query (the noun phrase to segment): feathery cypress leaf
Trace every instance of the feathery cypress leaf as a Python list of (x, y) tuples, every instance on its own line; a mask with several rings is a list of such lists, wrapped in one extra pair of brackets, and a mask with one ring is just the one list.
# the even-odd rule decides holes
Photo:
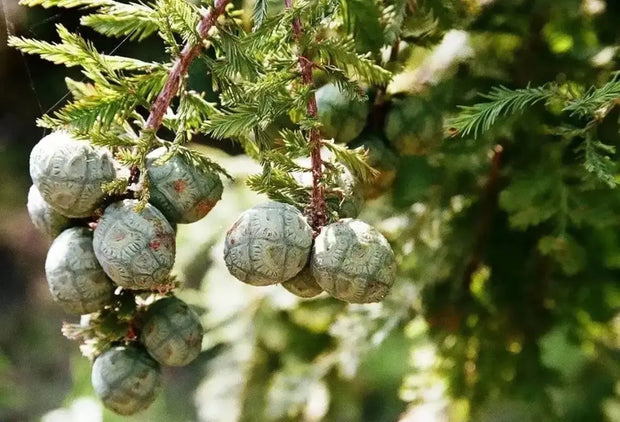
[(129, 3), (115, 3), (103, 6), (95, 13), (83, 16), (79, 22), (83, 25), (89, 27), (102, 34), (111, 37), (117, 37), (128, 36), (131, 41), (135, 40), (140, 41), (146, 38), (158, 30), (158, 27), (155, 20), (156, 16), (155, 10), (145, 4)]
[(254, 23), (254, 27), (256, 28), (260, 27), (262, 23), (267, 15), (268, 4), (268, 0), (256, 0), (254, 6), (253, 13)]
[(453, 119), (449, 123), (456, 131), (460, 136), (467, 136), (471, 134), (476, 138), (481, 134), (489, 130), (494, 123), (501, 117), (519, 112), (540, 102), (549, 99), (553, 94), (553, 90), (546, 85), (545, 86), (512, 90), (503, 86), (493, 88), (489, 94), (484, 94), (481, 96), (489, 101), (476, 104), (472, 106), (462, 106), (459, 114)]

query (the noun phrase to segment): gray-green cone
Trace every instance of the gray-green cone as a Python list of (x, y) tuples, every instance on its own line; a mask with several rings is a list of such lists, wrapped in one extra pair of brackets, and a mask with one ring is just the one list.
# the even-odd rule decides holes
[(110, 153), (106, 149), (91, 146), (88, 142), (76, 140), (65, 132), (55, 132), (40, 140), (31, 152), (29, 165), (31, 178), (45, 201), (53, 208), (67, 217), (78, 218), (90, 216), (104, 196), (102, 184), (112, 181), (115, 177), (115, 171)]
[(92, 232), (86, 227), (74, 227), (64, 231), (54, 240), (48, 252), (45, 267), (49, 288), (54, 300), (60, 304), (65, 312), (73, 314), (86, 314), (98, 311), (111, 301), (115, 287), (105, 274), (98, 262), (94, 253), (92, 243)]
[(338, 206), (339, 214), (340, 218), (356, 218), (360, 213), (364, 205), (364, 198), (360, 187), (353, 175), (346, 167), (342, 166), (342, 172), (338, 180), (338, 185), (342, 192), (343, 196), (339, 199)]
[(306, 265), (312, 242), (312, 230), (304, 217), (296, 208), (291, 205), (272, 201), (252, 208), (242, 213), (227, 234), (225, 242), (224, 255), (225, 262), (231, 274), (243, 282), (257, 286), (281, 283), (295, 276)]
[(203, 331), (198, 315), (184, 302), (174, 297), (170, 297), (159, 300), (148, 307), (141, 335), (141, 340), (150, 355), (161, 364), (172, 366), (183, 366), (188, 364), (198, 356), (201, 350)]
[(352, 100), (342, 93), (336, 85), (332, 84), (327, 84), (320, 88), (316, 92), (316, 97), (319, 119), (322, 125), (321, 132), (327, 138), (332, 138), (337, 142), (346, 143), (356, 138), (362, 131), (365, 125), (369, 110), (368, 102), (364, 102)]
[(213, 172), (203, 172), (186, 162), (182, 157), (175, 155), (162, 164), (157, 164), (157, 160), (167, 153), (166, 148), (162, 147), (155, 150), (147, 155), (147, 169), (150, 180), (150, 202), (156, 206), (170, 222), (181, 223), (192, 223), (204, 217), (222, 197), (223, 186), (218, 174)]
[(295, 295), (304, 298), (311, 298), (319, 295), (323, 290), (317, 283), (311, 272), (310, 267), (306, 266), (301, 272), (292, 278), (282, 283), (282, 285), (286, 290)]
[(52, 208), (41, 196), (37, 188), (33, 184), (28, 191), (27, 209), (31, 220), (36, 229), (50, 238), (54, 238), (64, 229), (70, 225), (70, 220), (59, 212)]
[(167, 283), (169, 274), (175, 259), (175, 235), (174, 230), (158, 209), (148, 203), (139, 213), (135, 211), (138, 200), (125, 200), (112, 204), (107, 207), (94, 232), (93, 246), (97, 258), (107, 275), (118, 285), (130, 289), (152, 289)]
[(443, 122), (441, 114), (429, 100), (413, 96), (394, 103), (386, 117), (385, 136), (391, 142), (395, 149), (405, 155), (419, 155), (426, 154), (440, 146), (443, 136)]
[(372, 199), (384, 194), (390, 189), (396, 176), (396, 172), (399, 162), (399, 158), (394, 151), (387, 146), (380, 137), (373, 134), (365, 134), (350, 144), (352, 148), (362, 147), (368, 151), (368, 162), (374, 169), (378, 171), (378, 175), (371, 181), (361, 185), (363, 196), (367, 199)]
[(96, 359), (92, 368), (91, 381), (95, 392), (106, 407), (121, 415), (131, 415), (145, 409), (155, 400), (161, 384), (161, 372), (159, 364), (150, 357), (145, 351), (132, 347), (115, 347), (106, 351)]
[(329, 294), (341, 300), (352, 303), (365, 303), (381, 301), (385, 296), (393, 284), (396, 273), (396, 264), (394, 254), (387, 240), (375, 229), (362, 221), (351, 219), (344, 219), (324, 227), (315, 240), (311, 261), (311, 270), (318, 284)]

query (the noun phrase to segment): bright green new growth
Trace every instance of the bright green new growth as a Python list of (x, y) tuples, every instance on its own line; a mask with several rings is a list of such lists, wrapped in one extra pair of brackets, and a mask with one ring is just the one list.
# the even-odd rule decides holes
[[(232, 138), (242, 142), (247, 152), (265, 164), (263, 172), (249, 180), (250, 187), (275, 199), (303, 207), (307, 200), (304, 189), (286, 175), (291, 159), (309, 154), (307, 140), (302, 132), (318, 123), (304, 118), (299, 122), (303, 131), (283, 132), (275, 138), (266, 135), (266, 128), (280, 118), (289, 116), (305, 116), (310, 89), (290, 84), (298, 77), (297, 58), (291, 27), (293, 17), (303, 15), (303, 35), (299, 48), (312, 50), (317, 68), (323, 71), (327, 79), (352, 98), (363, 98), (359, 82), (381, 87), (389, 82), (391, 74), (365, 55), (357, 54), (353, 38), (319, 37), (327, 22), (324, 18), (344, 13), (340, 1), (323, 0), (313, 2), (300, 1), (291, 9), (268, 15), (266, 2), (256, 2), (255, 31), (247, 33), (236, 21), (226, 18), (217, 23), (218, 30), (209, 38), (214, 55), (201, 55), (200, 60), (208, 67), (214, 85), (219, 91), (222, 108), (217, 109), (183, 82), (177, 93), (178, 104), (169, 110), (161, 125), (176, 134), (174, 144), (179, 147), (200, 132), (218, 138)], [(66, 81), (74, 100), (52, 114), (41, 117), (39, 124), (49, 128), (68, 128), (71, 132), (88, 137), (96, 144), (119, 148), (115, 155), (124, 166), (135, 166), (144, 173), (146, 169), (146, 155), (160, 145), (140, 113), (148, 110), (165, 83), (169, 68), (167, 63), (146, 62), (127, 57), (102, 53), (89, 41), (58, 25), (59, 43), (52, 43), (12, 36), (8, 43), (26, 52), (69, 67), (80, 66), (87, 78), (86, 82)], [(199, 7), (187, 2), (167, 0), (123, 3), (112, 0), (24, 0), (24, 4), (31, 6), (83, 8), (89, 11), (81, 23), (104, 35), (139, 40), (152, 36), (160, 37), (169, 51), (177, 55), (184, 46), (178, 41), (198, 43), (196, 26), (201, 16)], [(337, 152), (337, 160), (347, 165), (358, 179), (368, 180), (373, 172), (364, 162), (361, 152), (333, 147)], [(208, 160), (196, 159), (200, 171), (224, 173), (223, 169)], [(138, 193), (143, 205), (149, 199), (149, 185), (147, 178)], [(110, 192), (119, 192), (120, 183), (105, 185)], [(298, 137), (303, 145), (291, 140)]]
[(617, 183), (614, 173), (617, 163), (611, 160), (616, 148), (598, 141), (596, 130), (598, 125), (613, 108), (620, 94), (620, 82), (616, 76), (599, 88), (592, 87), (585, 92), (573, 89), (571, 85), (561, 85), (554, 83), (549, 83), (539, 87), (528, 87), (520, 89), (509, 89), (503, 86), (493, 88), (490, 93), (482, 96), (488, 101), (469, 106), (461, 106), (461, 112), (448, 123), (454, 134), (466, 137), (470, 135), (476, 138), (489, 131), (500, 118), (521, 113), (539, 103), (543, 103), (551, 111), (571, 117), (578, 116), (589, 121), (584, 126), (562, 125), (553, 129), (554, 133), (568, 140), (577, 140), (581, 143), (576, 150), (582, 158), (586, 172), (610, 187), (615, 187)]
[(540, 102), (549, 99), (553, 92), (548, 86), (512, 90), (502, 86), (491, 89), (490, 93), (481, 96), (489, 101), (471, 106), (461, 107), (461, 113), (454, 119), (450, 123), (460, 136), (467, 136), (471, 134), (476, 138), (480, 134), (489, 130), (499, 117), (510, 115), (519, 112)]
[(168, 297), (157, 301), (148, 307), (140, 339), (148, 352), (155, 360), (164, 365), (175, 366), (185, 366), (194, 360), (201, 351), (203, 329), (198, 316), (186, 303), (174, 297)]
[[(201, 168), (218, 171), (216, 164), (182, 146), (199, 133), (211, 138), (234, 138), (242, 144), (247, 154), (263, 164), (263, 171), (249, 179), (250, 188), (303, 210), (308, 205), (309, 190), (291, 177), (291, 172), (310, 170), (295, 163), (296, 158), (308, 155), (307, 131), (319, 122), (304, 117), (311, 89), (300, 85), (297, 53), (307, 51), (319, 81), (336, 84), (351, 97), (360, 96), (360, 85), (379, 95), (391, 75), (378, 64), (384, 51), (402, 46), (431, 49), (449, 28), (459, 28), (494, 44), (494, 51), (463, 64), (458, 76), (427, 87), (446, 116), (457, 111), (456, 104), (468, 104), (446, 128), (454, 134), (478, 138), (443, 140), (429, 156), (398, 157), (382, 139), (359, 141), (370, 148), (370, 164), (380, 169), (380, 179), (369, 184), (373, 174), (361, 152), (323, 141), (363, 184), (371, 198), (386, 193), (396, 174), (396, 184), (423, 180), (424, 195), (402, 201), (396, 190), (375, 217), (383, 219), (398, 259), (401, 282), (380, 306), (338, 307), (333, 300), (317, 300), (279, 313), (256, 297), (230, 321), (248, 329), (246, 338), (222, 339), (219, 329), (210, 340), (223, 346), (209, 368), (207, 383), (221, 391), (222, 380), (241, 379), (248, 387), (233, 395), (241, 418), (301, 419), (306, 416), (302, 401), (326, 391), (327, 418), (340, 412), (366, 412), (367, 393), (395, 398), (381, 402), (403, 418), (412, 417), (429, 382), (445, 381), (447, 409), (475, 418), (498, 417), (503, 397), (511, 393), (527, 412), (517, 413), (521, 419), (546, 420), (591, 408), (614, 410), (613, 379), (601, 381), (596, 372), (609, 370), (615, 295), (612, 280), (618, 265), (617, 195), (607, 189), (619, 180), (614, 144), (598, 129), (615, 118), (620, 88), (617, 78), (604, 82), (614, 61), (594, 70), (590, 56), (610, 41), (596, 40), (596, 26), (609, 17), (604, 13), (584, 16), (584, 6), (564, 14), (561, 2), (537, 2), (535, 21), (546, 24), (544, 31), (532, 31), (513, 2), (367, 0), (295, 1), (292, 10), (274, 13), (273, 1), (256, 0), (252, 32), (245, 16), (229, 9), (206, 44), (212, 49), (198, 58), (218, 98), (204, 96), (185, 78), (165, 116), (163, 134), (175, 133), (164, 141), (146, 128), (145, 117), (185, 40), (197, 40), (195, 28), (200, 15), (196, 2), (173, 0), (118, 1), (108, 0), (24, 0), (31, 5), (82, 7), (90, 14), (81, 21), (103, 34), (133, 40), (160, 36), (172, 58), (169, 62), (149, 63), (96, 51), (89, 42), (59, 26), (60, 44), (13, 38), (10, 44), (68, 66), (81, 66), (86, 81), (66, 81), (75, 101), (39, 121), (42, 126), (67, 129), (112, 149), (124, 165), (146, 170), (146, 154), (162, 145), (191, 154)], [(561, 382), (544, 360), (547, 329), (552, 334), (562, 329), (569, 343), (588, 349), (586, 370), (572, 369), (569, 382)], [(423, 370), (402, 364), (400, 376), (391, 375), (385, 351), (417, 356), (418, 347), (433, 351), (438, 365)], [(552, 59), (541, 33), (556, 26), (576, 47)], [(302, 332), (312, 342), (328, 344), (298, 352), (307, 344), (273, 335), (272, 317), (278, 333)], [(594, 380), (586, 389), (606, 395), (605, 403), (593, 403), (594, 393), (573, 401), (584, 377)], [(374, 373), (382, 381), (401, 381), (400, 386), (382, 382), (358, 384), (355, 377), (359, 361), (363, 378)], [(243, 360), (248, 350), (252, 357), (273, 356), (279, 367), (267, 375), (260, 359)], [(542, 72), (530, 72), (519, 58), (520, 51), (537, 53), (543, 60), (530, 56)], [(525, 81), (547, 76), (556, 71), (557, 81), (576, 79), (529, 88)], [(301, 17), (303, 35), (294, 49), (291, 26), (294, 17)], [(327, 167), (323, 183), (330, 190), (337, 189), (337, 169)], [(137, 194), (145, 206), (150, 191), (147, 177)], [(398, 101), (388, 95), (371, 97), (388, 108)], [(381, 133), (385, 126), (372, 116), (368, 129)], [(471, 99), (476, 92), (500, 84), (481, 100)], [(404, 63), (390, 59), (385, 64), (397, 74)], [(511, 59), (496, 69), (493, 60), (504, 54)], [(514, 56), (503, 50), (513, 40), (518, 47)], [(580, 64), (575, 70), (558, 66), (557, 62)], [(367, 361), (365, 355), (378, 345), (385, 345)], [(277, 345), (261, 341), (275, 336)], [(614, 9), (611, 2), (593, 2)], [(397, 405), (396, 395), (408, 404)]]

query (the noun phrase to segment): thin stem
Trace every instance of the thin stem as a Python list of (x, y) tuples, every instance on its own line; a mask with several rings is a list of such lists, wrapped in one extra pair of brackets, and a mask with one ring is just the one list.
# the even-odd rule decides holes
[(463, 279), (463, 285), (466, 287), (465, 294), (469, 295), (473, 275), (479, 268), (482, 262), (485, 244), (491, 231), (498, 205), (500, 169), (502, 159), (504, 151), (503, 145), (498, 144), (493, 147), (491, 159), (491, 164), (487, 180), (484, 186), (481, 196), (481, 210), (476, 223), (474, 241), (472, 245), (470, 259), (465, 268)]
[[(199, 53), (202, 46), (201, 42), (194, 44), (188, 41), (177, 58), (171, 70), (163, 88), (150, 110), (145, 129), (155, 132), (159, 129), (166, 111), (172, 100), (176, 95), (182, 78), (187, 74), (190, 65)], [(203, 16), (197, 28), (201, 40), (206, 37), (211, 29), (215, 24), (218, 18), (224, 11), (230, 0), (216, 0), (214, 7), (208, 9), (207, 13)]]
[[(207, 13), (203, 15), (198, 25), (197, 29), (200, 39), (197, 43), (187, 42), (172, 66), (167, 79), (162, 90), (152, 105), (146, 123), (144, 130), (149, 132), (153, 138), (160, 127), (167, 109), (175, 96), (177, 95), (181, 80), (188, 72), (189, 67), (193, 61), (199, 54), (202, 47), (202, 39), (206, 38), (209, 32), (216, 22), (218, 18), (224, 11), (227, 5), (232, 0), (216, 0), (214, 7), (208, 9)], [(129, 185), (137, 184), (140, 178), (140, 171), (137, 165), (131, 168), (131, 175), (129, 179)]]
[[(310, 207), (310, 215), (311, 223), (316, 235), (327, 222), (327, 209), (324, 188), (322, 184), (323, 172), (323, 167), (321, 155), (321, 137), (320, 132), (316, 127), (309, 130), (309, 140), (311, 152), (311, 159), (312, 177), (313, 181), (311, 194)], [(302, 80), (304, 84), (310, 87), (314, 87), (313, 70), (313, 62), (301, 51), (298, 57), (298, 62), (301, 72)], [(318, 113), (316, 100), (314, 92), (312, 93), (307, 105), (307, 112), (308, 116), (315, 119), (318, 118)], [(300, 19), (298, 17), (294, 19), (292, 26), (293, 30), (293, 36), (297, 44), (299, 45), (302, 32), (302, 27)], [(284, 0), (284, 4), (287, 9), (292, 8), (292, 0)]]

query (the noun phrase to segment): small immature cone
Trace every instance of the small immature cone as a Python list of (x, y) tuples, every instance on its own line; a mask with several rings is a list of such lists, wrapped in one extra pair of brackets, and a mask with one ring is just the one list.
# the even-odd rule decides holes
[(326, 138), (333, 138), (337, 142), (347, 143), (359, 136), (366, 124), (366, 120), (369, 112), (369, 107), (368, 102), (357, 101), (349, 99), (335, 84), (327, 84), (320, 88), (316, 92), (316, 99), (319, 119), (322, 124), (321, 131)]
[(311, 270), (318, 284), (329, 294), (338, 299), (351, 303), (366, 303), (382, 301), (395, 281), (396, 269), (396, 263), (393, 251), (387, 240), (375, 229), (362, 221), (351, 219), (343, 219), (337, 222), (324, 227), (315, 240), (314, 248), (311, 257)]
[(386, 137), (397, 151), (404, 155), (424, 155), (440, 147), (443, 136), (443, 120), (441, 114), (430, 101), (421, 97), (412, 96), (394, 103), (386, 117), (385, 132)]
[(302, 298), (310, 298), (315, 297), (322, 293), (323, 289), (319, 286), (311, 272), (310, 267), (306, 266), (301, 272), (292, 278), (282, 283), (282, 286), (291, 293)]
[(115, 347), (108, 350), (98, 357), (93, 364), (91, 380), (95, 393), (102, 401), (106, 407), (121, 415), (131, 415), (147, 408), (155, 400), (161, 385), (161, 372), (159, 364), (155, 361), (143, 350), (133, 347)]
[(139, 213), (134, 209), (138, 204), (138, 200), (123, 200), (107, 207), (94, 232), (94, 238), (93, 245), (96, 256), (107, 275), (119, 286), (130, 289), (155, 289), (166, 284), (175, 259), (175, 234), (172, 227), (158, 209), (148, 203)]
[(37, 188), (33, 184), (30, 188), (28, 193), (27, 208), (31, 220), (36, 229), (48, 237), (53, 238), (60, 234), (63, 229), (67, 228), (70, 224), (70, 219), (66, 217), (51, 207), (41, 196)]
[(106, 149), (92, 146), (88, 142), (77, 140), (65, 132), (54, 132), (40, 140), (31, 152), (29, 165), (31, 178), (45, 201), (64, 216), (75, 218), (81, 218), (90, 216), (104, 197), (103, 184), (112, 181), (115, 177), (115, 171), (111, 155)]
[[(327, 201), (333, 209), (337, 210), (339, 218), (356, 218), (362, 210), (364, 203), (364, 198), (360, 185), (353, 175), (345, 165), (336, 164), (341, 172), (337, 179), (337, 186), (341, 192), (338, 195), (334, 194), (328, 196)], [(302, 186), (312, 188), (312, 174), (308, 172), (297, 172), (292, 174), (293, 176)]]
[(303, 215), (294, 206), (273, 201), (252, 208), (242, 213), (227, 234), (225, 242), (224, 255), (225, 261), (230, 273), (243, 282), (258, 286), (282, 283), (299, 273), (307, 262), (312, 243), (312, 230)]
[(351, 148), (355, 148), (362, 147), (368, 151), (368, 162), (371, 167), (378, 171), (378, 175), (371, 181), (361, 185), (362, 196), (366, 199), (374, 199), (386, 193), (391, 187), (396, 177), (396, 173), (399, 162), (399, 158), (394, 151), (383, 142), (382, 138), (372, 134), (367, 134), (351, 142)]
[(204, 172), (189, 164), (181, 157), (177, 155), (172, 157), (162, 164), (157, 164), (157, 160), (167, 153), (166, 148), (162, 147), (155, 150), (147, 155), (147, 169), (150, 181), (150, 202), (160, 210), (170, 222), (179, 223), (192, 223), (204, 217), (215, 205), (221, 198), (223, 186), (218, 174), (210, 171)]
[(170, 366), (185, 366), (195, 359), (200, 353), (202, 344), (203, 330), (199, 317), (186, 303), (175, 297), (169, 297), (157, 301), (149, 306), (141, 334), (141, 340), (150, 355), (159, 363)]
[(115, 287), (105, 274), (94, 254), (92, 243), (92, 232), (86, 227), (74, 227), (64, 231), (54, 240), (48, 252), (45, 264), (46, 275), (50, 291), (53, 297), (62, 307), (65, 312), (72, 314), (86, 314), (99, 311), (112, 300)]
[(360, 213), (364, 205), (364, 198), (360, 187), (353, 175), (346, 167), (342, 166), (342, 172), (338, 180), (338, 186), (342, 191), (343, 197), (339, 199), (338, 209), (340, 218), (356, 218)]

